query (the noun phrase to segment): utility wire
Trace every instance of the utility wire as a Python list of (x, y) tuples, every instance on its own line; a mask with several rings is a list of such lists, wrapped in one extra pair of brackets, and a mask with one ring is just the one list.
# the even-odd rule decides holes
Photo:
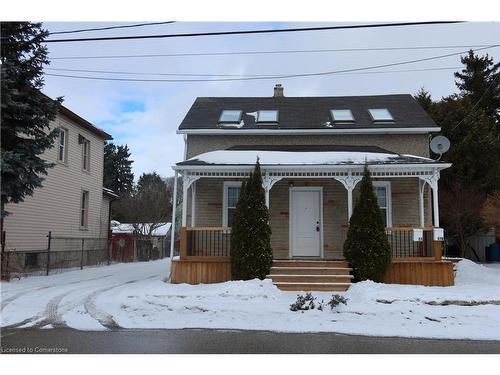
[(441, 24), (460, 23), (465, 21), (430, 21), (426, 22), (417, 22), (395, 23), (372, 24), (318, 27), (298, 28), (276, 29), (244, 30), (197, 33), (170, 34), (148, 35), (123, 36), (107, 37), (74, 38), (62, 39), (50, 39), (43, 41), (46, 43), (71, 42), (96, 41), (115, 40), (126, 40), (164, 38), (193, 37), (206, 36), (234, 35), (251, 34), (276, 33), (293, 32), (316, 31), (348, 29), (373, 28), (411, 26)]
[(115, 29), (130, 28), (158, 25), (174, 23), (176, 21), (168, 21), (164, 22), (158, 22), (144, 23), (128, 25), (120, 25), (104, 27), (96, 28), (81, 29), (64, 31), (49, 32), (49, 35), (64, 34), (76, 33), (96, 31), (111, 30)]
[[(461, 51), (463, 52), (442, 55), (431, 57), (385, 64), (376, 65), (372, 66), (339, 70), (321, 72), (309, 73), (285, 74), (270, 76), (259, 76), (253, 77), (231, 78), (209, 79), (194, 79), (190, 80), (178, 79), (140, 79), (118, 78), (97, 77), (70, 75), (66, 75), (47, 73), (45, 75), (71, 78), (88, 79), (98, 80), (119, 81), (144, 82), (213, 82), (236, 81), (258, 80), (306, 77), (330, 75), (335, 74), (361, 71), (408, 64), (439, 59), (452, 56), (460, 55), (469, 51)], [(500, 46), (500, 44), (498, 44), (487, 47), (480, 48), (472, 51), (483, 50)]]
[[(45, 68), (45, 70), (55, 71), (74, 72), (97, 73), (111, 74), (128, 75), (136, 75), (159, 76), (177, 76), (210, 77), (270, 77), (274, 78), (275, 75), (258, 74), (252, 75), (230, 74), (202, 73), (163, 73), (143, 72), (121, 71), (95, 70), (77, 69), (55, 68)], [(397, 70), (376, 71), (360, 73), (344, 73), (347, 74), (376, 74), (404, 72), (432, 71), (439, 70), (452, 70), (461, 69), (460, 65), (455, 67), (445, 67), (427, 68), (419, 69)]]
[(491, 44), (482, 44), (480, 45), (462, 45), (440, 46), (425, 46), (403, 47), (385, 47), (363, 48), (351, 48), (329, 49), (294, 50), (262, 51), (246, 51), (224, 52), (183, 53), (155, 54), (120, 55), (106, 55), (84, 56), (51, 57), (50, 60), (65, 60), (88, 59), (139, 58), (166, 57), (178, 57), (201, 56), (251, 55), (285, 54), (318, 53), (341, 52), (384, 51), (407, 50), (443, 49), (468, 48), (478, 48), (488, 46)]

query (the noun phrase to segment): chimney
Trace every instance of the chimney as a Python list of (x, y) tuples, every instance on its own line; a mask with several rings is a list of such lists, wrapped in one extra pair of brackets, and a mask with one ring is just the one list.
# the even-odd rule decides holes
[(284, 90), (281, 84), (276, 84), (274, 88), (274, 97), (284, 97)]

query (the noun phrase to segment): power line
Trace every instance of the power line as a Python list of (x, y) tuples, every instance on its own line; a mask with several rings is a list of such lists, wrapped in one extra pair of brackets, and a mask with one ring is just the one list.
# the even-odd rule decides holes
[[(271, 79), (277, 79), (292, 78), (305, 77), (320, 76), (368, 70), (415, 63), (424, 61), (428, 61), (453, 56), (460, 55), (469, 51), (461, 51), (463, 52), (442, 55), (393, 63), (384, 64), (365, 67), (347, 69), (312, 73), (284, 74), (271, 76), (257, 76), (253, 77), (231, 78), (209, 79), (194, 79), (190, 80), (178, 79), (140, 79), (118, 78), (98, 77), (55, 74), (47, 73), (45, 75), (72, 78), (99, 80), (118, 81), (143, 82), (212, 82), (235, 81), (260, 80)], [(500, 44), (498, 44), (487, 47), (480, 48), (472, 51), (483, 50), (500, 46)]]
[(430, 21), (426, 22), (417, 22), (395, 23), (372, 24), (318, 27), (298, 28), (276, 29), (249, 30), (212, 32), (198, 33), (169, 34), (149, 35), (122, 36), (108, 37), (79, 38), (61, 39), (50, 39), (43, 41), (46, 43), (69, 42), (97, 41), (114, 40), (128, 40), (141, 39), (164, 38), (192, 37), (207, 36), (234, 35), (251, 34), (274, 33), (294, 32), (317, 31), (347, 29), (374, 28), (426, 25), (441, 24), (460, 23), (465, 21)]
[(181, 53), (159, 54), (116, 55), (77, 56), (57, 57), (51, 57), (51, 60), (65, 60), (88, 59), (139, 58), (164, 57), (178, 57), (201, 56), (215, 56), (238, 55), (252, 55), (285, 54), (316, 53), (343, 52), (383, 51), (408, 50), (442, 49), (469, 48), (478, 48), (488, 46), (491, 44), (483, 44), (479, 45), (462, 45), (440, 46), (424, 46), (402, 47), (384, 47), (362, 48), (319, 49), (301, 50), (256, 51), (246, 51), (224, 52)]
[(120, 25), (104, 27), (96, 28), (92, 28), (82, 29), (63, 31), (49, 32), (49, 35), (64, 34), (77, 33), (95, 31), (112, 30), (114, 29), (131, 28), (158, 25), (174, 23), (176, 21), (167, 21), (165, 22), (158, 22), (144, 23), (128, 25)]
[[(275, 75), (258, 74), (252, 75), (230, 74), (202, 73), (161, 73), (143, 72), (121, 71), (97, 70), (76, 69), (56, 68), (45, 68), (45, 70), (56, 71), (74, 72), (97, 73), (127, 75), (138, 75), (161, 76), (172, 76), (215, 77), (270, 77), (274, 79)], [(445, 67), (427, 68), (419, 69), (397, 70), (378, 71), (357, 73), (344, 73), (347, 74), (376, 74), (406, 72), (431, 71), (444, 70), (452, 70), (461, 69), (460, 65), (455, 67)]]

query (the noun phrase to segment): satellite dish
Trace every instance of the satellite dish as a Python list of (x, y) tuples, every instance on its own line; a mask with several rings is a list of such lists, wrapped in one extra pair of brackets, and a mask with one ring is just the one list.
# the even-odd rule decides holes
[(433, 153), (441, 155), (440, 156), (449, 150), (450, 146), (450, 142), (447, 137), (443, 136), (435, 136), (430, 143), (430, 147)]

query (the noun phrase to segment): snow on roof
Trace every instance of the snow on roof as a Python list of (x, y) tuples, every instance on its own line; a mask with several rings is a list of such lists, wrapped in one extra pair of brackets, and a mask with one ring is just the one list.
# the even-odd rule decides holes
[(292, 151), (243, 150), (222, 150), (218, 151), (213, 151), (201, 154), (178, 164), (179, 165), (254, 165), (258, 157), (261, 165), (333, 165), (356, 164), (360, 165), (365, 164), (393, 164), (436, 163), (432, 159), (411, 155), (401, 155), (388, 152), (369, 152), (337, 151), (316, 151), (312, 152), (302, 151), (298, 152)]
[[(128, 223), (119, 223), (111, 227), (112, 233), (133, 233), (135, 230), (134, 224)], [(170, 229), (171, 223), (162, 223), (152, 231), (152, 236), (166, 236)], [(143, 224), (145, 225), (139, 224), (136, 225), (138, 230), (142, 233), (148, 233), (149, 229), (152, 224), (150, 223)]]

